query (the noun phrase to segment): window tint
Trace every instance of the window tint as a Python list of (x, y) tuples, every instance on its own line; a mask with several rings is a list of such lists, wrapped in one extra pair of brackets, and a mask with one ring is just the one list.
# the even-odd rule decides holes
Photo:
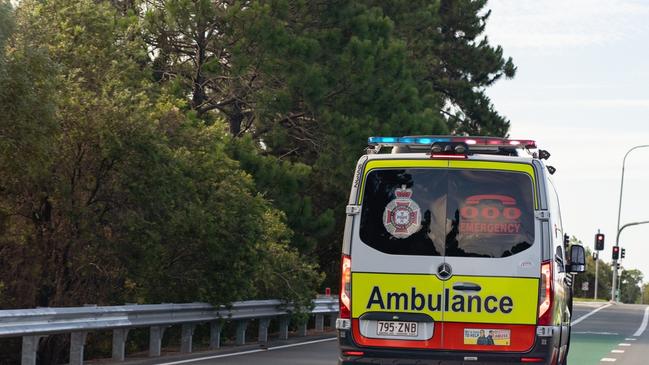
[(513, 255), (530, 247), (534, 240), (533, 191), (531, 180), (526, 174), (513, 172), (477, 170), (429, 169), (401, 169), (397, 170), (376, 170), (369, 173), (365, 185), (359, 237), (366, 244), (378, 250), (389, 254), (412, 255), (487, 257), (503, 257)]

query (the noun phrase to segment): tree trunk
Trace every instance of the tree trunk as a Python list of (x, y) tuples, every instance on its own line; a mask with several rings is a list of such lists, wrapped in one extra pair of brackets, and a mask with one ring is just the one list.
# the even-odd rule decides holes
[(239, 136), (241, 132), (241, 127), (244, 117), (242, 110), (239, 102), (233, 103), (233, 108), (232, 112), (228, 113), (229, 118), (229, 127), (231, 135), (235, 137)]
[(206, 42), (205, 33), (201, 27), (197, 32), (196, 43), (196, 71), (193, 82), (192, 103), (192, 108), (200, 111), (199, 108), (207, 98), (204, 87), (205, 78), (202, 71), (202, 67), (205, 62), (206, 56)]

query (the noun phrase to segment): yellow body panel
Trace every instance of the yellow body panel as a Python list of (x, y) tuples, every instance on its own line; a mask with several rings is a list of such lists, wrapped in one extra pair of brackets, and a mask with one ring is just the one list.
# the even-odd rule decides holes
[[(352, 273), (352, 315), (355, 319), (368, 312), (400, 312), (428, 314), (435, 321), (441, 321), (448, 322), (516, 324), (536, 324), (537, 304), (539, 278), (454, 276), (446, 282), (440, 280), (436, 275), (424, 274), (364, 273)], [(458, 292), (452, 288), (455, 283), (469, 283), (479, 285), (482, 289), (478, 292)]]

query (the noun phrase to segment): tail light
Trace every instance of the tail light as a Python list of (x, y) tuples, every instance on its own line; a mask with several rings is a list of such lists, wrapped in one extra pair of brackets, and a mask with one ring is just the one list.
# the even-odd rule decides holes
[(364, 352), (362, 351), (344, 351), (343, 354), (345, 356), (363, 356), (364, 354)]
[(541, 268), (541, 278), (539, 288), (539, 314), (538, 325), (542, 325), (547, 326), (552, 325), (552, 314), (553, 292), (552, 287), (553, 283), (552, 270), (552, 261), (542, 263)]
[(521, 360), (522, 363), (540, 363), (545, 362), (545, 358), (533, 357), (522, 357)]
[(342, 255), (341, 272), (341, 281), (339, 302), (340, 306), (340, 318), (344, 318), (349, 319), (351, 318), (351, 259), (349, 255)]

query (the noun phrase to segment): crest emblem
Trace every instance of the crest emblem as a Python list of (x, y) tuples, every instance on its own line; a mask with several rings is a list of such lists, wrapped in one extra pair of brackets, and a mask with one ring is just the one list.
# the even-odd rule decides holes
[(402, 239), (410, 236), (420, 230), (421, 226), (421, 214), (419, 205), (411, 199), (413, 193), (411, 189), (407, 189), (405, 185), (395, 191), (396, 198), (388, 203), (384, 211), (383, 218), (383, 222), (386, 229), (392, 236)]

